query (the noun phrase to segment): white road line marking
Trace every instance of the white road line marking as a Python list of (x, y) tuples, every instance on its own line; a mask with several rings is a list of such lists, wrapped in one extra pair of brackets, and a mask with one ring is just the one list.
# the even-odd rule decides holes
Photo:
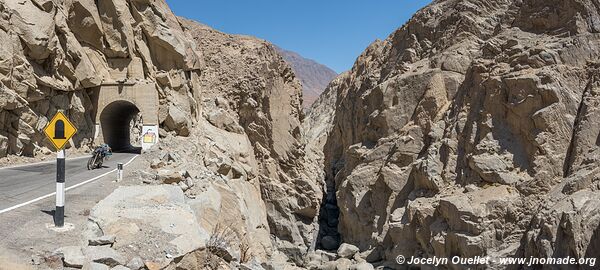
[[(0, 214), (2, 214), (16, 209), (36, 202), (50, 197), (56, 195), (56, 191), (52, 193), (48, 194), (20, 204), (1, 210), (0, 209)], [(94, 181), (106, 176), (112, 173), (116, 172), (117, 169), (114, 169), (110, 171), (98, 176), (75, 185), (69, 187), (64, 190), (67, 191), (76, 188)], [(123, 165), (125, 166), (129, 165), (132, 162), (139, 156), (137, 155), (133, 157), (126, 163)]]

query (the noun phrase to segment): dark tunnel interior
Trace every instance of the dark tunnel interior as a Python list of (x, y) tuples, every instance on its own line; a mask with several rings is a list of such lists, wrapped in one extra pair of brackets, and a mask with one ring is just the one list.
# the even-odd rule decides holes
[(100, 116), (101, 127), (105, 142), (112, 148), (114, 152), (139, 152), (141, 148), (132, 146), (131, 141), (131, 129), (130, 125), (132, 120), (140, 111), (135, 105), (127, 101), (115, 101), (105, 107)]

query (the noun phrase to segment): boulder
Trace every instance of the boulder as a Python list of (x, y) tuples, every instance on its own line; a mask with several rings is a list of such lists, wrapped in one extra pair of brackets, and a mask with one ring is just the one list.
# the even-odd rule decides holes
[(204, 165), (213, 172), (218, 173), (222, 175), (227, 176), (231, 170), (233, 161), (224, 153), (216, 149), (209, 149), (204, 157)]
[(239, 125), (236, 119), (235, 119), (228, 113), (222, 109), (221, 109), (210, 112), (207, 119), (210, 123), (219, 128), (231, 132), (242, 134), (244, 133), (244, 129)]
[(77, 268), (82, 268), (84, 265), (86, 261), (86, 257), (85, 257), (81, 247), (77, 246), (66, 246), (68, 247), (63, 247), (55, 251), (54, 253), (63, 255), (63, 260), (64, 266), (68, 267)]
[(351, 265), (352, 265), (352, 261), (350, 259), (346, 258), (339, 258), (339, 259), (335, 261), (336, 265), (336, 270), (349, 270)]
[(151, 2), (152, 8), (145, 8), (150, 3), (145, 3), (139, 4), (140, 10), (134, 9), (134, 14), (142, 20), (139, 23), (145, 34), (145, 39), (155, 65), (161, 70), (170, 70), (174, 69), (187, 70), (195, 70), (199, 69), (203, 66), (202, 59), (196, 49), (193, 42), (188, 39), (180, 25), (178, 18), (171, 12), (166, 2)]
[(335, 250), (339, 247), (340, 243), (339, 239), (338, 238), (333, 236), (327, 235), (328, 236), (324, 236), (321, 240), (321, 244), (324, 249), (329, 250)]
[(512, 188), (505, 186), (491, 187), (473, 192), (467, 196), (462, 195), (450, 196), (444, 198), (440, 200), (437, 210), (446, 221), (450, 228), (456, 231), (469, 232), (474, 235), (478, 235), (485, 229), (483, 224), (479, 222), (489, 215), (498, 215), (498, 212), (494, 213), (492, 210), (498, 208), (502, 209), (504, 203), (515, 199), (519, 196)]
[(42, 60), (48, 58), (51, 52), (56, 46), (55, 22), (53, 16), (45, 11), (40, 9), (31, 1), (7, 1), (3, 4), (11, 11), (10, 22), (14, 27), (12, 29), (17, 33), (28, 49), (28, 56), (36, 60)]
[[(185, 197), (182, 191), (178, 186), (170, 185), (161, 185), (159, 186), (136, 186), (120, 187), (100, 202), (91, 210), (89, 218), (92, 222), (97, 223), (102, 232), (108, 235), (114, 235), (118, 241), (113, 245), (114, 249), (123, 251), (127, 254), (133, 248), (145, 251), (141, 259), (148, 260), (159, 258), (166, 262), (164, 254), (165, 250), (174, 257), (178, 257), (197, 249), (204, 247), (209, 237), (209, 233), (200, 226), (193, 211), (185, 201)], [(151, 239), (151, 241), (140, 241), (140, 239)], [(107, 248), (105, 245), (96, 248)], [(125, 265), (127, 261), (119, 263)]]
[(199, 224), (208, 231), (213, 232), (209, 244), (209, 249), (227, 261), (241, 261), (243, 249), (255, 259), (265, 261), (271, 248), (268, 241), (269, 237), (268, 224), (265, 213), (263, 212), (264, 206), (260, 200), (260, 191), (246, 181), (238, 179), (232, 179), (226, 183), (215, 181), (207, 185), (192, 199), (188, 202), (196, 214)]
[(342, 243), (337, 250), (338, 257), (339, 256), (343, 258), (351, 258), (357, 253), (360, 251), (359, 248), (353, 245), (345, 243)]
[(305, 261), (306, 261), (305, 266), (306, 268), (310, 269), (314, 269), (323, 264), (323, 263), (328, 261), (329, 260), (324, 261), (320, 254), (319, 254), (314, 251), (309, 251), (306, 256)]
[(338, 265), (336, 261), (330, 261), (325, 263), (318, 268), (320, 270), (337, 270), (337, 265)]
[(111, 235), (104, 235), (102, 236), (90, 239), (88, 239), (88, 244), (91, 246), (112, 245), (115, 242), (116, 238), (115, 236)]
[(316, 253), (317, 255), (321, 256), (321, 259), (326, 262), (327, 261), (333, 261), (337, 259), (337, 253), (327, 251), (323, 250), (317, 250)]
[(159, 170), (157, 177), (159, 181), (165, 184), (169, 184), (178, 183), (185, 180), (185, 175), (180, 172), (169, 170), (168, 170), (162, 169), (164, 170)]
[(350, 270), (373, 270), (375, 269), (373, 265), (366, 262), (360, 262), (362, 263), (355, 264), (350, 266)]
[(171, 131), (175, 131), (178, 135), (183, 136), (189, 136), (191, 124), (190, 124), (188, 115), (178, 107), (174, 105), (170, 105), (168, 108), (168, 113), (164, 121), (165, 126)]
[(519, 175), (511, 171), (514, 169), (509, 163), (513, 162), (505, 160), (502, 156), (486, 154), (481, 155), (476, 155), (471, 157), (469, 164), (469, 166), (475, 170), (482, 178), (484, 180), (491, 183), (509, 184), (513, 184), (519, 181)]
[(164, 71), (156, 73), (155, 78), (158, 83), (163, 87), (172, 87), (171, 80), (171, 79), (168, 72), (165, 72)]
[(109, 270), (110, 268), (110, 267), (104, 264), (92, 262), (88, 262), (83, 266), (82, 270)]
[(129, 261), (126, 265), (129, 269), (134, 270), (139, 270), (143, 268), (144, 266), (144, 262), (142, 258), (138, 257), (135, 257)]
[[(100, 17), (102, 23), (103, 35), (106, 45), (104, 48), (104, 54), (111, 58), (127, 58), (135, 46), (134, 38), (135, 36), (131, 23), (136, 21), (135, 20), (130, 12), (127, 1), (121, 0), (109, 0), (105, 1), (98, 1), (97, 6)], [(121, 22), (117, 24), (113, 22)]]
[(126, 258), (113, 249), (107, 246), (89, 246), (85, 248), (84, 247), (83, 252), (86, 258), (91, 261), (97, 263), (101, 263), (113, 267), (119, 265), (125, 265), (127, 262)]
[(93, 0), (77, 0), (72, 2), (68, 10), (68, 23), (69, 27), (77, 37), (77, 39), (87, 43), (97, 49), (102, 49), (103, 45), (102, 41), (103, 33), (102, 25), (97, 6)]

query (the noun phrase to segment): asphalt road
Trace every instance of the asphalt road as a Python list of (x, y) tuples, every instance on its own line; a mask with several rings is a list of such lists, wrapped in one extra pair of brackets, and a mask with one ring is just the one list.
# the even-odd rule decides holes
[[(0, 168), (0, 213), (8, 211), (15, 207), (49, 197), (56, 191), (56, 161), (52, 162), (40, 163), (16, 167)], [(102, 168), (89, 171), (86, 166), (89, 157), (71, 159), (67, 159), (66, 164), (66, 189), (83, 184), (107, 174), (116, 169), (117, 163), (128, 163), (138, 154), (122, 153), (114, 153), (110, 159), (105, 161)]]

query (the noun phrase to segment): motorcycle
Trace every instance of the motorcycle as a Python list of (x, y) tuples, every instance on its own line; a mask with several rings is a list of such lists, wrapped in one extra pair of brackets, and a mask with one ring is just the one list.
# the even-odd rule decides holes
[(102, 167), (105, 158), (107, 161), (112, 154), (111, 150), (105, 155), (103, 155), (101, 151), (94, 151), (87, 164), (87, 168), (88, 170), (92, 170), (97, 169)]

